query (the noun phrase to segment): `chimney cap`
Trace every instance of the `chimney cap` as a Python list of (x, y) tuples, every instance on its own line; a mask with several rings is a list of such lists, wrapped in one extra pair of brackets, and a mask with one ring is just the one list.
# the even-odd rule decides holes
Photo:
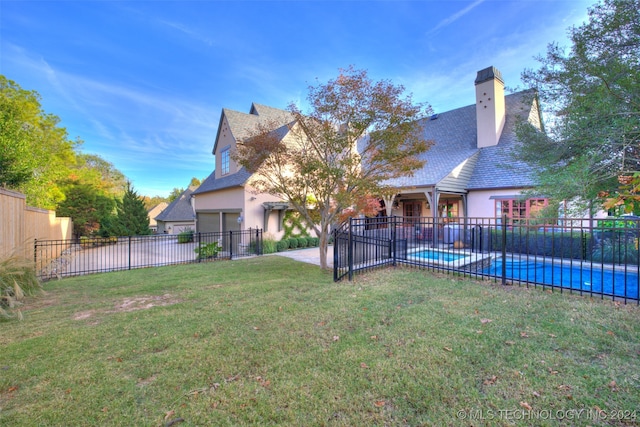
[(477, 72), (477, 76), (475, 81), (475, 85), (477, 85), (490, 80), (496, 79), (500, 81), (500, 82), (504, 84), (501, 74), (499, 70), (493, 66), (491, 66)]

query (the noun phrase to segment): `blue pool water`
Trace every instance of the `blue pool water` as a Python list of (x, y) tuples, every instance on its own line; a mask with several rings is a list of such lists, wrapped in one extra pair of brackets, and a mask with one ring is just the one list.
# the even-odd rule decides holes
[(434, 250), (423, 250), (414, 253), (411, 255), (417, 258), (438, 261), (449, 262), (458, 260), (466, 257), (467, 255), (449, 252), (446, 252)]
[[(540, 283), (559, 286), (587, 292), (602, 293), (606, 295), (624, 296), (635, 299), (640, 297), (638, 290), (639, 278), (637, 270), (633, 271), (611, 271), (599, 269), (589, 269), (587, 265), (581, 268), (579, 265), (569, 266), (538, 262), (511, 260), (506, 260), (506, 277), (510, 279)], [(498, 259), (488, 268), (483, 270), (483, 273), (501, 277), (502, 273), (502, 262)]]

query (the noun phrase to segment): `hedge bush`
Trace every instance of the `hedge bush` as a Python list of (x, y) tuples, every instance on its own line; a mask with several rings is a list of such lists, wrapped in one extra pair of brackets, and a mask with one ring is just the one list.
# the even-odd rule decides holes
[(289, 241), (288, 239), (284, 239), (277, 242), (277, 251), (279, 252), (286, 251), (288, 248), (289, 250)]
[[(586, 260), (589, 256), (590, 241), (592, 239), (588, 233), (582, 233), (578, 231), (570, 232), (543, 232), (535, 230), (517, 229), (506, 231), (506, 252), (526, 254), (534, 256), (543, 256), (560, 258)], [(491, 250), (496, 251), (502, 251), (502, 234), (503, 230), (497, 229), (491, 230)]]
[(299, 248), (306, 248), (308, 245), (308, 239), (305, 237), (298, 237), (297, 239)]
[(188, 243), (193, 242), (194, 238), (194, 231), (190, 229), (188, 229), (179, 233), (178, 236), (177, 242), (180, 243)]
[(298, 246), (298, 238), (290, 238), (289, 240), (288, 238), (289, 244), (289, 248), (294, 249), (296, 249)]
[(319, 238), (315, 237), (310, 237), (308, 238), (309, 242), (309, 247), (315, 247), (319, 246)]

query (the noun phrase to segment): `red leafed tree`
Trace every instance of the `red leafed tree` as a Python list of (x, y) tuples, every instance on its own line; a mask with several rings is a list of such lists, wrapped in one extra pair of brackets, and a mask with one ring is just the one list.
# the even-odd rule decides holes
[(336, 79), (307, 88), (309, 111), (304, 112), (294, 104), (288, 107), (292, 119), (287, 126), (265, 125), (256, 128), (251, 136), (238, 144), (234, 159), (252, 173), (251, 184), (257, 191), (272, 194), (288, 202), (291, 208), (300, 213), (306, 224), (320, 238), (320, 260), (322, 269), (327, 267), (327, 249), (331, 225), (337, 222), (347, 208), (358, 214), (359, 209), (371, 207), (369, 203), (362, 203), (372, 195), (379, 195), (386, 191), (385, 182), (396, 177), (410, 175), (424, 164), (419, 156), (429, 149), (430, 143), (424, 139), (419, 119), (428, 114), (431, 107), (413, 102), (411, 96), (404, 94), (404, 88), (387, 81), (372, 82), (366, 72), (350, 67), (341, 71)]

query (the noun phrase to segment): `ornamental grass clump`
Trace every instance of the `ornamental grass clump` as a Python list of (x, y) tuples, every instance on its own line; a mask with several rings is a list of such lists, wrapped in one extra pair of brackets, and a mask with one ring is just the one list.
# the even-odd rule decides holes
[(33, 261), (24, 256), (22, 248), (17, 248), (6, 256), (0, 256), (0, 319), (8, 319), (15, 318), (22, 319), (22, 314), (19, 308), (22, 304), (25, 296), (35, 295), (42, 292), (42, 286), (36, 275)]

